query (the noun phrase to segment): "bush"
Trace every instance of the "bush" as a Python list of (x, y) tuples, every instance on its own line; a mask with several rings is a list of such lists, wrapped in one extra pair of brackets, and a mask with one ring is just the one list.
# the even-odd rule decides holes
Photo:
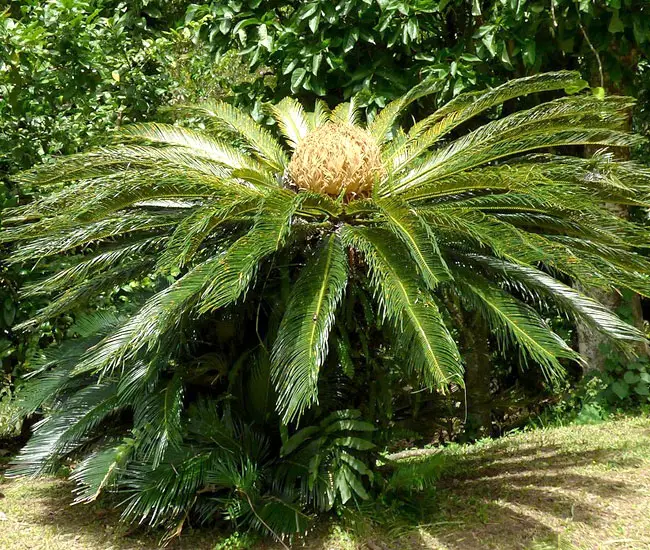
[(580, 282), (581, 288), (623, 285), (646, 291), (650, 262), (634, 251), (642, 227), (613, 215), (603, 202), (625, 203), (647, 189), (648, 168), (602, 155), (591, 159), (529, 152), (569, 144), (632, 145), (640, 138), (624, 130), (630, 99), (585, 92), (501, 117), (457, 138), (446, 138), (464, 122), (523, 95), (586, 87), (579, 74), (563, 71), (513, 81), (482, 93), (462, 96), (413, 126), (400, 129), (398, 121), (416, 98), (437, 91), (442, 81), (432, 78), (389, 106), (362, 128), (355, 103), (343, 103), (331, 111), (320, 102), (311, 113), (290, 97), (270, 108), (279, 137), (230, 104), (217, 102), (189, 110), (204, 121), (205, 131), (158, 123), (123, 126), (114, 143), (22, 174), (18, 180), (47, 190), (40, 200), (9, 210), (1, 240), (18, 244), (8, 261), (16, 265), (39, 263), (49, 274), (24, 289), (25, 294), (51, 296), (49, 303), (20, 327), (33, 327), (90, 306), (96, 313), (76, 318), (62, 344), (49, 347), (30, 362), (32, 379), (20, 394), (21, 415), (45, 414), (12, 468), (12, 475), (37, 475), (55, 470), (65, 460), (78, 463), (71, 476), (78, 484), (78, 501), (88, 502), (111, 490), (125, 494), (123, 518), (179, 532), (186, 521), (231, 520), (237, 529), (255, 528), (277, 536), (304, 532), (313, 514), (372, 496), (380, 430), (393, 427), (393, 411), (410, 414), (422, 393), (459, 391), (464, 367), (454, 334), (466, 327), (455, 313), (460, 309), (481, 318), (503, 349), (513, 349), (551, 378), (562, 375), (564, 363), (578, 357), (539, 315), (550, 305), (612, 338), (624, 348), (643, 339), (643, 333), (557, 277)]

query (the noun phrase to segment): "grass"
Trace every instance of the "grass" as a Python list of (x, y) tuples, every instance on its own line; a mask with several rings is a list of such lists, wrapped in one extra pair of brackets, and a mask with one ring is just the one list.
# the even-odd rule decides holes
[[(541, 429), (465, 446), (454, 446), (406, 461), (403, 468), (415, 480), (439, 471), (438, 482), (417, 491), (401, 494), (409, 506), (385, 503), (381, 506), (366, 507), (327, 525), (322, 525), (304, 541), (296, 542), (295, 547), (316, 550), (350, 550), (365, 548), (371, 550), (432, 549), (459, 550), (490, 549), (512, 550), (650, 549), (650, 417), (637, 417), (615, 420), (596, 425)], [(157, 548), (158, 537), (129, 529), (117, 523), (117, 512), (98, 506), (70, 507), (70, 484), (59, 479), (1, 481), (0, 518), (0, 548), (10, 550), (124, 550)], [(200, 550), (235, 550), (242, 547), (236, 538), (225, 539), (213, 530), (183, 533), (169, 548)], [(281, 548), (273, 543), (258, 543), (255, 548)]]

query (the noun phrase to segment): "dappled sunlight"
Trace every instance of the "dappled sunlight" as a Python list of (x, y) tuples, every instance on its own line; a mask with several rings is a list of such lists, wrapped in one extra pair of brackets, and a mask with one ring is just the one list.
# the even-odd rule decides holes
[[(396, 541), (408, 541), (408, 548), (434, 548), (459, 550), (484, 549), (542, 548), (548, 542), (551, 548), (646, 548), (650, 541), (647, 534), (650, 523), (647, 512), (650, 507), (650, 483), (648, 476), (650, 465), (648, 420), (638, 420), (629, 433), (616, 434), (619, 423), (573, 428), (574, 436), (566, 429), (533, 432), (498, 441), (444, 451), (440, 479), (432, 491), (412, 495), (426, 510), (418, 519), (420, 527), (417, 531), (404, 527), (393, 532), (395, 543), (389, 548), (402, 548)], [(438, 455), (421, 461), (424, 470), (427, 460), (441, 461)]]
[[(403, 477), (420, 485), (425, 477), (440, 478), (425, 484), (428, 490), (399, 493), (403, 502), (399, 506), (362, 508), (362, 513), (332, 524), (323, 523), (304, 540), (296, 540), (293, 547), (311, 550), (371, 550), (432, 549), (459, 550), (487, 549), (508, 550), (583, 549), (610, 548), (634, 550), (648, 547), (650, 526), (650, 419), (636, 418), (596, 425), (532, 431), (503, 439), (430, 451), (430, 455), (403, 462), (413, 469)], [(149, 534), (118, 523), (118, 513), (108, 504), (71, 507), (71, 484), (60, 479), (50, 478), (42, 480), (14, 480), (1, 482), (0, 491), (6, 498), (0, 500), (0, 508), (7, 516), (0, 538), (0, 548), (67, 550), (106, 548), (116, 550), (155, 549), (162, 534)], [(224, 537), (216, 530), (187, 530), (167, 548), (182, 550), (211, 550)], [(267, 540), (258, 544), (255, 549), (282, 547)]]

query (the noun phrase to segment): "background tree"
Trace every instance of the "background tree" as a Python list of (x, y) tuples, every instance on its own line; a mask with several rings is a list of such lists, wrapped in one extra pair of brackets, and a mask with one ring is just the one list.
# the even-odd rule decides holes
[(279, 77), (274, 89), (259, 86), (256, 97), (242, 96), (241, 101), (280, 98), (288, 94), (297, 94), (306, 98), (322, 97), (337, 102), (360, 94), (361, 105), (373, 110), (413, 87), (426, 76), (433, 74), (445, 80), (445, 86), (434, 95), (434, 99), (448, 99), (467, 89), (497, 84), (514, 77), (556, 69), (579, 69), (597, 84), (601, 73), (627, 93), (633, 93), (637, 64), (650, 48), (650, 7), (642, 0), (452, 0), (429, 1), (345, 0), (334, 3), (323, 0), (278, 3), (255, 0), (233, 0), (229, 2), (212, 2), (190, 5), (186, 18), (198, 23), (199, 35), (219, 54), (235, 49), (249, 61), (253, 69), (268, 67)]

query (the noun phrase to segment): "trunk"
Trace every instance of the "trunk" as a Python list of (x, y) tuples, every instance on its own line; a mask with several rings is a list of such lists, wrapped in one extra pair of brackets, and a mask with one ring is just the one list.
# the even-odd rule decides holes
[(461, 343), (466, 364), (465, 378), (466, 392), (467, 419), (465, 427), (465, 436), (471, 440), (492, 435), (490, 380), (491, 382), (491, 365), (489, 345), (489, 334), (487, 324), (481, 316), (474, 312), (463, 312), (464, 323), (461, 338)]
[[(583, 371), (584, 375), (594, 372), (604, 372), (607, 355), (606, 350), (602, 349), (602, 346), (608, 345), (609, 339), (582, 323), (578, 323), (577, 327), (578, 345), (578, 350), (580, 354), (585, 360)], [(589, 290), (586, 294), (595, 299), (604, 305), (610, 310), (615, 311), (621, 304), (621, 298), (619, 293), (593, 290)]]

